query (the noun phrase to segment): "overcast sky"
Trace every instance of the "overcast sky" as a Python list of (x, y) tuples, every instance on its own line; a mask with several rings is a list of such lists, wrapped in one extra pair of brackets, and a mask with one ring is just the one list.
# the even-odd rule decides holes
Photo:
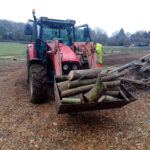
[(90, 27), (94, 28), (95, 27), (99, 27), (106, 31), (107, 34), (110, 35), (121, 28), (124, 28), (125, 32), (133, 33), (138, 30), (143, 30), (150, 31), (150, 0), (0, 0), (0, 19), (6, 19), (19, 22), (26, 22), (28, 18), (33, 18), (31, 13), (33, 8), (35, 8), (37, 17), (46, 16), (50, 18), (63, 19), (72, 19), (76, 20), (77, 24), (83, 24), (87, 23)]

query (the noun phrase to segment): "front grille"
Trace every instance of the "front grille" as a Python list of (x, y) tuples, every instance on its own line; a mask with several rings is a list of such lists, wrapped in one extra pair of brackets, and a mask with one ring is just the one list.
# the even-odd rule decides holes
[[(68, 62), (66, 61), (64, 62), (62, 62), (62, 68), (63, 74), (67, 74), (72, 70), (72, 66), (75, 65), (77, 65), (79, 70), (79, 63), (74, 61), (73, 62), (69, 61)], [(63, 70), (63, 66), (67, 64), (69, 66), (68, 70)]]

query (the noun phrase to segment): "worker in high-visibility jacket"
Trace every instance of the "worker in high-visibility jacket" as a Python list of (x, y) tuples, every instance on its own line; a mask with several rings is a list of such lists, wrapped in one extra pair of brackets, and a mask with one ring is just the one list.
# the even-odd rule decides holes
[(98, 43), (96, 43), (96, 49), (98, 61), (98, 67), (101, 67), (102, 63), (102, 51), (101, 47), (102, 49), (102, 44)]

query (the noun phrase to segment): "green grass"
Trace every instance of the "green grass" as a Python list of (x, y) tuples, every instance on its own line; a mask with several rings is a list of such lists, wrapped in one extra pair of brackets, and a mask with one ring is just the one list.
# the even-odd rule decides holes
[[(0, 42), (0, 65), (4, 64), (15, 63), (19, 61), (20, 63), (20, 61), (24, 61), (25, 59), (25, 53), (27, 45), (28, 44), (24, 44), (12, 42)], [(18, 60), (16, 61), (12, 60), (15, 58)]]
[(102, 48), (104, 56), (105, 55), (106, 55), (118, 53), (125, 53), (140, 52), (148, 52), (149, 51), (150, 53), (150, 47), (131, 47), (117, 46), (103, 46)]
[[(25, 53), (27, 45), (28, 44), (24, 44), (12, 42), (0, 42), (0, 65), (5, 64), (20, 62), (21, 61), (25, 61)], [(123, 53), (140, 52), (150, 52), (150, 47), (131, 47), (115, 46), (103, 46), (102, 49), (103, 52), (103, 56), (106, 55), (114, 54), (119, 53)], [(18, 60), (16, 61), (12, 60), (15, 58)]]

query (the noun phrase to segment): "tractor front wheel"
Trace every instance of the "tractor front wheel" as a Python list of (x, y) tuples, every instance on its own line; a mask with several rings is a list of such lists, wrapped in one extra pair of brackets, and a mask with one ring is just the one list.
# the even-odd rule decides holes
[(34, 64), (29, 67), (29, 89), (30, 101), (33, 103), (41, 103), (45, 101), (48, 97), (48, 93), (47, 88), (48, 90), (47, 81), (47, 75), (45, 69), (42, 65), (36, 64)]

